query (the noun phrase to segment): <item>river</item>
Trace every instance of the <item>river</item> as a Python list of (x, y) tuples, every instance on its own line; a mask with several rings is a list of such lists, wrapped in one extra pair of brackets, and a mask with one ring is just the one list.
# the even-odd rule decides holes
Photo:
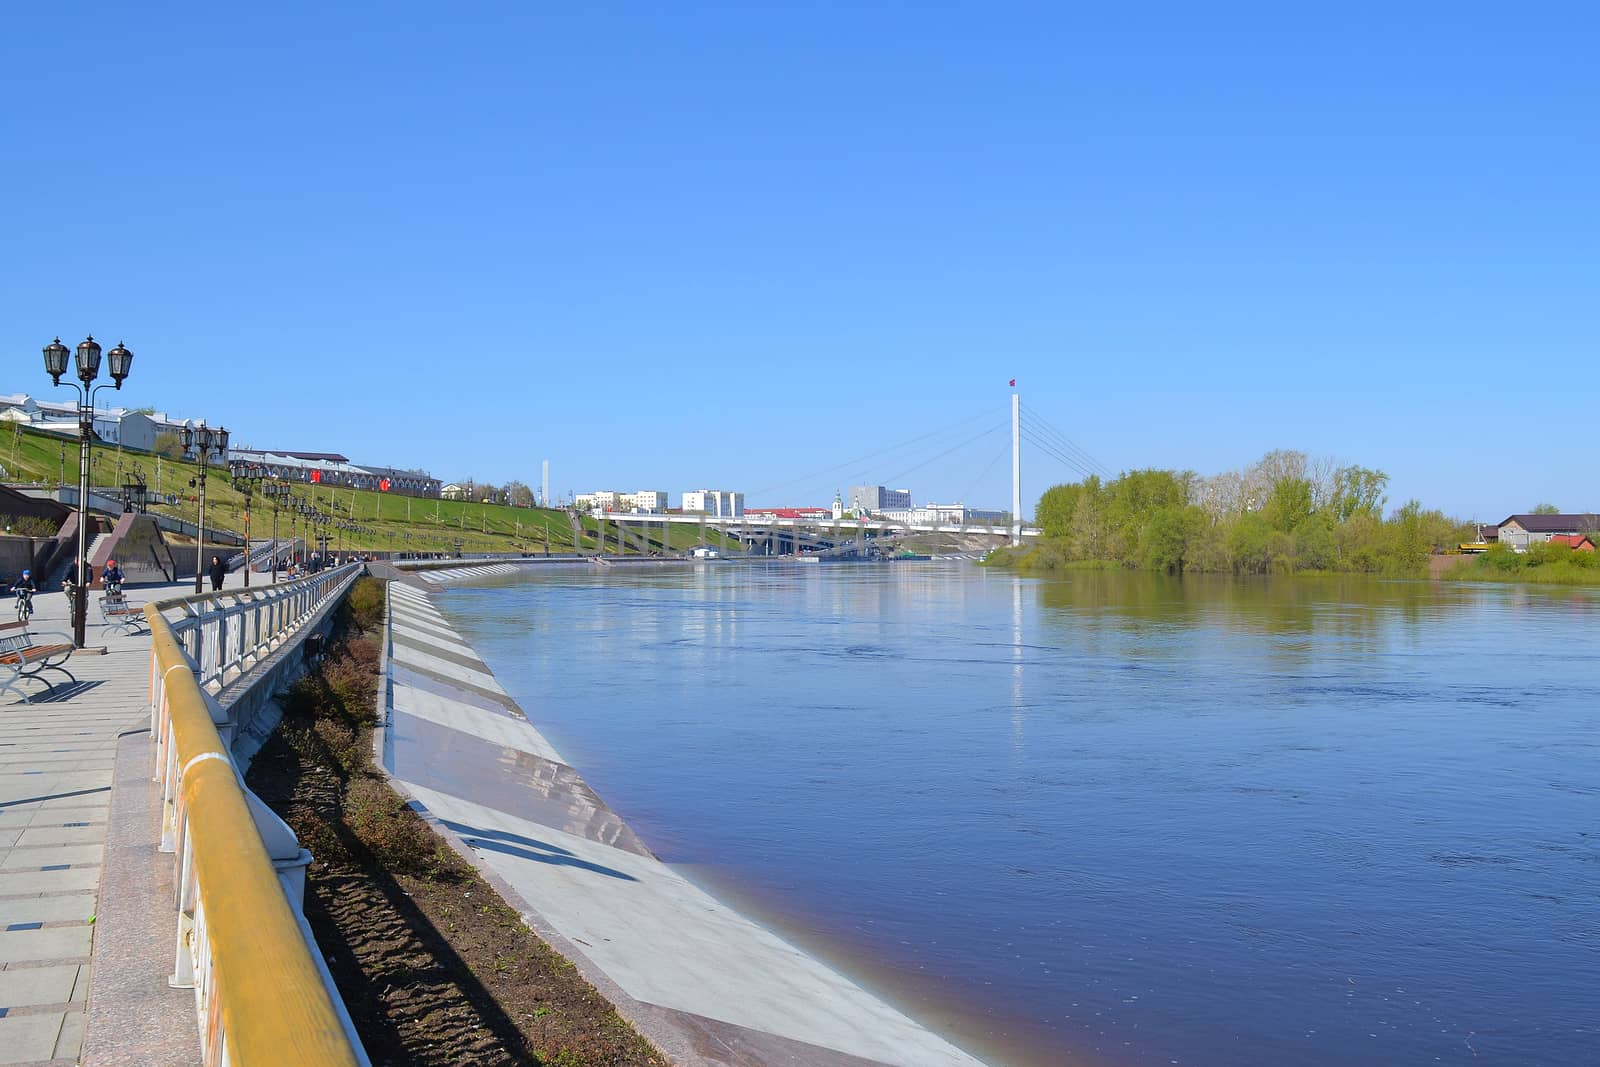
[(1600, 1057), (1600, 592), (1422, 582), (1182, 579), (1102, 572), (1036, 580), (956, 562), (555, 569), (444, 590), (436, 599), (546, 735), (655, 852), (994, 1064), (1585, 1064)]

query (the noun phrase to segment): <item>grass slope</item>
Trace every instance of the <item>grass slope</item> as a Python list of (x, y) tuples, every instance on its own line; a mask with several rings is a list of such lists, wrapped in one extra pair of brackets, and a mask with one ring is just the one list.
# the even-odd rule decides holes
[[(415, 498), (374, 491), (296, 484), (294, 496), (335, 517), (363, 527), (363, 532), (341, 531), (331, 524), (325, 527), (335, 551), (451, 551), (459, 538), (464, 552), (550, 552), (593, 551), (598, 547), (596, 519), (582, 515), (576, 543), (568, 514), (561, 510)], [(153, 510), (194, 522), (198, 512), (197, 493), (189, 484), (197, 475), (197, 464), (157, 457), (151, 454), (101, 444), (93, 445), (91, 485), (111, 494), (137, 471), (147, 481)], [(55, 485), (63, 478), (76, 482), (78, 442), (0, 422), (0, 457), (9, 481)], [(210, 467), (207, 478), (207, 525), (245, 533), (247, 508), (243, 494), (234, 489), (225, 468)], [(700, 542), (697, 526), (673, 525), (663, 546), (659, 527), (648, 533), (649, 550), (685, 551)], [(272, 508), (258, 494), (248, 517), (252, 537), (271, 536), (273, 516)], [(304, 535), (304, 528), (287, 511), (279, 515), (277, 536)], [(606, 524), (607, 553), (616, 553), (615, 523)], [(723, 547), (724, 537), (708, 529), (708, 542)], [(633, 539), (625, 539), (628, 553), (638, 551)], [(176, 504), (159, 503), (170, 495), (179, 498)]]

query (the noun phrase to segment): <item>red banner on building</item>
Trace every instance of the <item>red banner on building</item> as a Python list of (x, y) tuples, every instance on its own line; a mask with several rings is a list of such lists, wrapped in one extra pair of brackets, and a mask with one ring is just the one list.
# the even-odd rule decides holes
[(387, 478), (382, 478), (379, 482), (379, 487), (380, 491), (385, 492), (389, 491), (391, 484), (390, 480)]
[(322, 472), (315, 469), (311, 471), (310, 480), (313, 484), (320, 483), (322, 479)]

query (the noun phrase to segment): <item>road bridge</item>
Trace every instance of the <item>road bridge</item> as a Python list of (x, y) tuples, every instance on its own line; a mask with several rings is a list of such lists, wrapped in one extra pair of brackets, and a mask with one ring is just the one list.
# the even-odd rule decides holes
[[(945, 551), (980, 551), (1010, 543), (1016, 533), (1011, 525), (983, 523), (914, 523), (878, 518), (766, 518), (747, 516), (727, 518), (692, 514), (606, 513), (596, 521), (614, 525), (617, 533), (636, 545), (647, 543), (653, 533), (658, 544), (667, 545), (669, 528), (686, 526), (700, 530), (699, 544), (713, 544), (709, 535), (715, 533), (738, 541), (749, 556), (815, 556), (833, 558), (872, 554), (908, 541)], [(1036, 527), (1022, 527), (1020, 537), (1028, 542), (1041, 535)]]

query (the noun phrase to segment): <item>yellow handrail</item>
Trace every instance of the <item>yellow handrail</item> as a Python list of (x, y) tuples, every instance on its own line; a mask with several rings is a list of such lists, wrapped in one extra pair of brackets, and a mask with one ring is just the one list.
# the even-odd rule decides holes
[(358, 1060), (253, 820), (235, 770), (169, 624), (152, 605), (145, 612), (152, 630), (152, 652), (179, 776), (180, 910), (187, 900), (194, 915), (188, 949), (193, 955), (205, 1063), (229, 1063), (238, 1067), (292, 1063), (320, 1067), (358, 1067)]

